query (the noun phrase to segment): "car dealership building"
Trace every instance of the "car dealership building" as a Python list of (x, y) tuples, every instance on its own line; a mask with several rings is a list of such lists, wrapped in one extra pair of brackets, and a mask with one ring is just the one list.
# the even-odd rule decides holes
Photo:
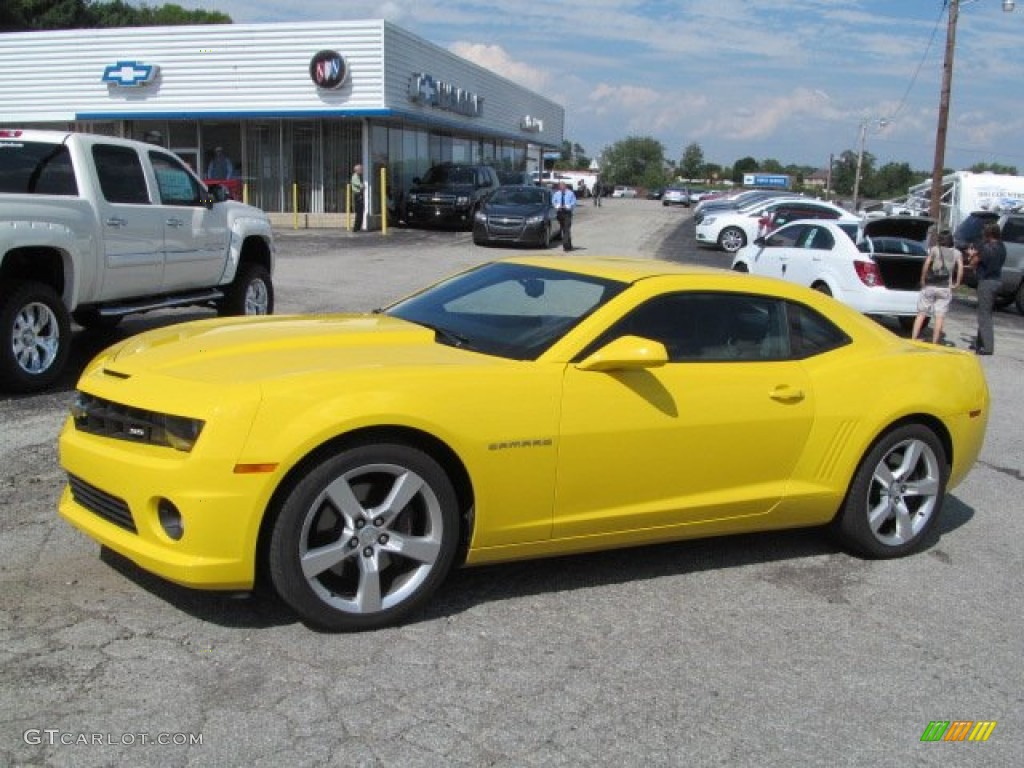
[[(251, 203), (271, 212), (334, 213), (346, 210), (346, 187), (354, 165), (362, 162), (369, 191), (367, 206), (371, 221), (379, 218), (382, 191), (394, 202), (432, 165), (444, 162), (486, 163), (507, 171), (536, 170), (544, 150), (562, 146), (565, 109), (538, 94), (385, 21), (363, 21), (185, 26), (24, 32), (0, 35), (0, 127), (73, 129), (154, 141), (178, 153), (205, 179), (230, 174), (231, 185)], [(210, 167), (219, 146), (231, 164)]]

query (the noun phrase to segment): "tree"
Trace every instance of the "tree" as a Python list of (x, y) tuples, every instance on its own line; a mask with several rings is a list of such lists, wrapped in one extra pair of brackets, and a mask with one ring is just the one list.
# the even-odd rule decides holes
[(702, 178), (705, 164), (704, 157), (704, 153), (701, 147), (698, 143), (694, 142), (688, 145), (683, 151), (681, 159), (678, 166), (680, 174), (683, 178), (693, 180)]
[(736, 161), (733, 166), (732, 175), (733, 182), (737, 184), (742, 184), (743, 180), (744, 174), (753, 172), (759, 170), (759, 164), (755, 158), (748, 156)]
[(665, 185), (664, 159), (664, 147), (658, 140), (648, 137), (637, 137), (633, 136), (619, 141), (604, 150), (602, 154), (602, 175), (607, 184), (639, 186), (655, 188)]
[(585, 149), (579, 144), (567, 139), (562, 142), (560, 150), (560, 158), (553, 164), (555, 169), (563, 170), (583, 168), (588, 167), (591, 161), (585, 154)]
[(1016, 166), (1006, 166), (996, 163), (986, 163), (982, 162), (971, 166), (968, 170), (976, 173), (989, 172), (997, 174), (1012, 175), (1017, 175), (1017, 170)]
[(221, 12), (201, 10), (187, 10), (176, 4), (168, 4), (161, 6), (132, 6), (122, 0), (109, 0), (105, 2), (93, 0), (4, 0), (0, 16), (0, 32), (90, 28), (111, 28), (139, 26), (231, 23), (231, 18)]
[(909, 187), (929, 177), (926, 173), (913, 171), (907, 163), (900, 163), (890, 162), (883, 166), (873, 173), (867, 183), (862, 180), (862, 188), (866, 197), (881, 198), (888, 198), (906, 194)]

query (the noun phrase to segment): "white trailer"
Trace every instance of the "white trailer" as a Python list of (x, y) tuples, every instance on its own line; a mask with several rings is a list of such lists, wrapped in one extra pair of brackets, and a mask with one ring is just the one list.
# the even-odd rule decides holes
[[(953, 231), (972, 211), (985, 210), (1000, 212), (1024, 210), (1024, 176), (1004, 175), (983, 172), (957, 171), (943, 177), (940, 214), (939, 219), (941, 227)], [(911, 212), (921, 215), (929, 215), (932, 182), (929, 180), (909, 188), (906, 206)]]

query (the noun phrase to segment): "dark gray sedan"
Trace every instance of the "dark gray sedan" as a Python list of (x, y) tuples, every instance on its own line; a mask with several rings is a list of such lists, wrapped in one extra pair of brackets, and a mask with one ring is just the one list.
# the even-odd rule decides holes
[(481, 246), (494, 243), (531, 245), (545, 248), (549, 247), (553, 239), (561, 235), (560, 227), (552, 201), (552, 191), (538, 186), (517, 185), (500, 187), (491, 193), (475, 213), (473, 223), (473, 242)]

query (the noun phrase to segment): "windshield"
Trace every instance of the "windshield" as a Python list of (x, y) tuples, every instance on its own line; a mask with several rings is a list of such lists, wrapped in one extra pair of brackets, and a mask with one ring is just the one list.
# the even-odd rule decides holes
[(474, 173), (472, 168), (453, 166), (435, 166), (430, 169), (423, 180), (423, 184), (459, 184), (470, 185), (474, 184)]
[(437, 333), (437, 341), (483, 353), (520, 360), (534, 360), (584, 318), (626, 288), (626, 284), (587, 275), (514, 263), (496, 262), (483, 265), (427, 289), (384, 310), (385, 314), (434, 329)]
[(532, 187), (524, 187), (520, 188), (498, 188), (489, 198), (489, 203), (500, 205), (526, 205), (533, 206), (542, 205), (546, 199), (546, 191), (540, 188)]

